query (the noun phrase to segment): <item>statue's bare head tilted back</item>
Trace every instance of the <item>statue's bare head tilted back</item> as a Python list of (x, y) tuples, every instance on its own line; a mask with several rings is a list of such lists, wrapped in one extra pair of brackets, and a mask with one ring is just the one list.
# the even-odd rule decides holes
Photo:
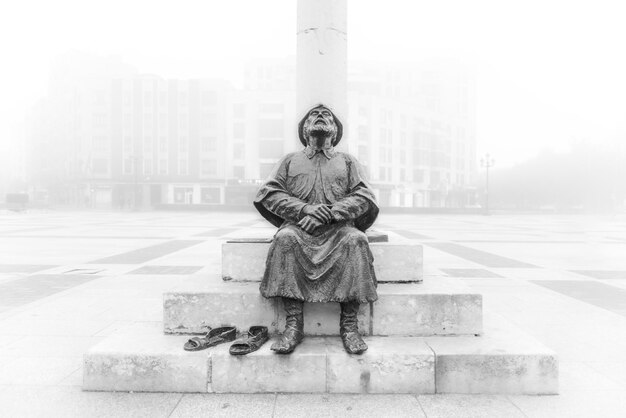
[(310, 109), (300, 122), (298, 126), (298, 131), (300, 139), (303, 145), (321, 148), (332, 146), (336, 146), (340, 141), (343, 134), (343, 126), (339, 120), (327, 106), (320, 104)]

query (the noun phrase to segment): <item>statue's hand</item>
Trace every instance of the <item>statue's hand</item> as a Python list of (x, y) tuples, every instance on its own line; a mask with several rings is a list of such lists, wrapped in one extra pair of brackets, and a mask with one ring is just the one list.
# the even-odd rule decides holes
[(298, 222), (298, 226), (308, 233), (311, 234), (318, 228), (324, 224), (314, 217), (310, 215), (307, 215)]
[(306, 205), (303, 210), (304, 214), (313, 217), (319, 221), (323, 224), (329, 224), (333, 219), (333, 215), (331, 211), (330, 207), (322, 204), (318, 204), (316, 205)]

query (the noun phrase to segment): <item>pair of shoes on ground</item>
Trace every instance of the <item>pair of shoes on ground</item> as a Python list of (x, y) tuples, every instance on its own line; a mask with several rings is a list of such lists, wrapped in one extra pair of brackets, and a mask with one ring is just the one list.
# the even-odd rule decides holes
[(187, 351), (197, 351), (202, 350), (227, 342), (234, 341), (229, 350), (231, 355), (244, 355), (258, 350), (269, 338), (267, 326), (250, 326), (248, 333), (235, 341), (236, 335), (236, 327), (223, 327), (212, 329), (203, 337), (194, 337), (190, 339), (185, 343), (184, 348)]

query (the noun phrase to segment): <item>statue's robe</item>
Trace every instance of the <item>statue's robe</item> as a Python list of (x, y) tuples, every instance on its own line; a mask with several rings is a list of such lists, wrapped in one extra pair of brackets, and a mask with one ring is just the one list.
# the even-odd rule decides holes
[[(258, 193), (254, 205), (266, 219), (279, 228), (269, 249), (264, 276), (260, 288), (262, 295), (266, 297), (286, 297), (311, 302), (333, 302), (356, 301), (360, 303), (375, 301), (377, 282), (373, 266), (373, 257), (364, 231), (372, 225), (378, 214), (378, 208), (373, 192), (365, 181), (362, 168), (354, 157), (331, 148), (317, 151), (309, 147), (301, 151), (289, 154), (280, 161)], [(332, 223), (321, 226), (310, 235), (296, 224), (304, 217), (303, 208), (308, 204), (324, 204), (330, 207), (335, 219)]]

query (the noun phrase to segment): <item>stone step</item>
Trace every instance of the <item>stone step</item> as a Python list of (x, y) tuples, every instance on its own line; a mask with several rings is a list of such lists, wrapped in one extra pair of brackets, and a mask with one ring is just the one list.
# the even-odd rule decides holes
[[(468, 291), (466, 287), (451, 279), (443, 278), (427, 278), (424, 282), (407, 284), (380, 284), (378, 288), (379, 300), (371, 304), (363, 304), (359, 316), (359, 325), (363, 335), (388, 336), (476, 335), (482, 333), (482, 295)], [(257, 283), (222, 283), (190, 286), (191, 290), (170, 291), (164, 295), (164, 332), (170, 334), (192, 334), (205, 333), (210, 328), (226, 325), (233, 325), (240, 329), (246, 329), (253, 325), (266, 325), (272, 333), (281, 332), (284, 326), (284, 313), (281, 299), (267, 300), (260, 295)], [(339, 303), (306, 303), (304, 314), (306, 335), (339, 335)]]
[[(369, 244), (374, 258), (374, 267), (379, 283), (418, 282), (423, 279), (423, 246), (416, 244), (399, 244), (383, 242), (374, 242)], [(227, 281), (260, 281), (263, 276), (268, 250), (271, 243), (265, 242), (227, 242), (222, 245), (222, 278)]]
[(188, 337), (162, 335), (137, 332), (124, 332), (109, 337), (88, 351), (84, 357), (83, 390), (105, 391), (256, 393), (290, 392), (295, 393), (410, 393), (414, 394), (453, 393), (558, 394), (558, 361), (555, 353), (530, 337), (506, 325), (502, 327), (490, 328), (481, 337), (365, 337), (370, 349), (361, 356), (345, 354), (338, 337), (308, 337), (291, 355), (277, 355), (270, 350), (271, 341), (247, 356), (232, 356), (228, 353), (229, 343), (198, 352), (186, 352), (181, 348)]

